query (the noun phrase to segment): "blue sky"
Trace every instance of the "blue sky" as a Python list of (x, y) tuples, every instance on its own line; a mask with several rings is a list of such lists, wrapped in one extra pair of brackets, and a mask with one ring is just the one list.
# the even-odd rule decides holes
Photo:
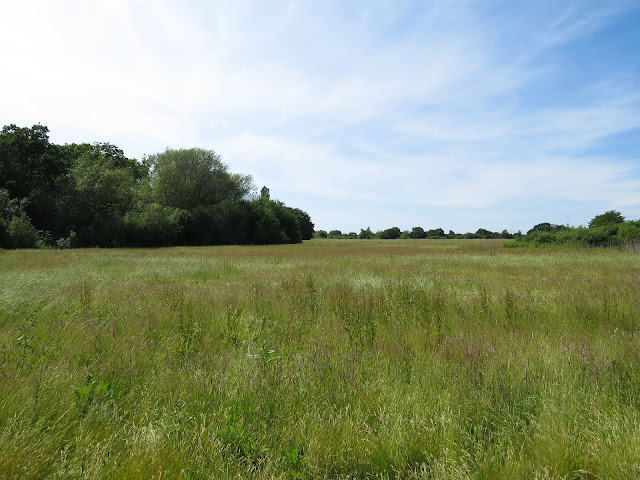
[(293, 1), (35, 0), (0, 4), (0, 40), (4, 57), (0, 65), (0, 123), (28, 126), (38, 123), (49, 126), (54, 143), (110, 141), (135, 158), (173, 148), (203, 147), (220, 153), (232, 172), (252, 175), (257, 188), (267, 185), (274, 197), (309, 212), (318, 229), (350, 231), (418, 226), (465, 232), (483, 228), (524, 232), (539, 222), (578, 225), (607, 210), (617, 209), (630, 219), (640, 218), (640, 1), (384, 1)]

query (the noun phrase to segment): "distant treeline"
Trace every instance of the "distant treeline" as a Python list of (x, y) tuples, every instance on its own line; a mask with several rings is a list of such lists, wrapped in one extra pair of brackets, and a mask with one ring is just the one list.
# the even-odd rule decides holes
[(0, 131), (0, 248), (72, 247), (154, 247), (180, 245), (251, 244), (298, 243), (313, 236), (314, 226), (307, 213), (271, 199), (267, 187), (257, 194), (250, 176), (230, 173), (218, 154), (211, 150), (197, 149), (167, 150), (161, 153), (147, 156), (141, 161), (128, 158), (114, 145), (106, 143), (56, 145), (49, 141), (48, 128), (40, 125), (24, 128), (9, 124)]
[(339, 230), (319, 230), (315, 232), (315, 238), (350, 239), (505, 239), (511, 241), (505, 244), (510, 247), (525, 246), (539, 246), (555, 244), (592, 247), (601, 246), (608, 247), (625, 245), (640, 240), (640, 220), (628, 221), (618, 212), (612, 210), (596, 216), (589, 222), (588, 227), (574, 227), (545, 223), (537, 224), (525, 234), (520, 231), (512, 234), (505, 230), (501, 232), (494, 232), (481, 228), (474, 233), (456, 233), (450, 230), (446, 234), (442, 228), (425, 230), (421, 227), (415, 227), (410, 230), (402, 230), (398, 227), (372, 232), (370, 228), (361, 229), (360, 233), (353, 232), (344, 233)]
[(505, 230), (500, 233), (487, 230), (482, 228), (473, 233), (456, 233), (451, 230), (447, 233), (441, 228), (425, 230), (421, 227), (415, 227), (410, 230), (402, 230), (396, 226), (388, 229), (374, 232), (369, 228), (365, 229), (361, 229), (360, 233), (352, 232), (348, 233), (344, 233), (339, 230), (332, 230), (328, 232), (323, 230), (319, 230), (315, 232), (315, 238), (346, 239), (503, 239), (512, 239), (516, 237)]
[(432, 230), (425, 230), (421, 227), (414, 227), (410, 230), (401, 230), (397, 227), (392, 227), (385, 230), (380, 230), (376, 232), (371, 231), (371, 228), (361, 229), (359, 233), (353, 232), (347, 233), (343, 233), (339, 230), (332, 230), (328, 232), (324, 230), (318, 230), (314, 233), (316, 238), (365, 239), (371, 239), (390, 240), (410, 238), (420, 239), (461, 238), (504, 238), (511, 239), (516, 237), (505, 230), (500, 233), (487, 230), (481, 228), (475, 233), (456, 233), (451, 230), (446, 234), (442, 228), (436, 228)]

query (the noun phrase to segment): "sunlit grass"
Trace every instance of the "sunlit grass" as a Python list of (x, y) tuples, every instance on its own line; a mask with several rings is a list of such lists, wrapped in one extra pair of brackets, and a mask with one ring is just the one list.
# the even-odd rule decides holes
[(181, 248), (145, 250), (0, 251), (0, 476), (8, 478), (50, 477), (125, 478), (632, 478), (640, 476), (640, 256), (614, 250), (504, 249), (500, 241), (311, 241), (298, 246)]

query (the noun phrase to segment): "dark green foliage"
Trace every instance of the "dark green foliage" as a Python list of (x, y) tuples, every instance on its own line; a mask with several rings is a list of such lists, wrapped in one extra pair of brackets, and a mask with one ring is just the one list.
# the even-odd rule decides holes
[(369, 226), (366, 230), (363, 229), (362, 228), (358, 238), (363, 239), (371, 239), (375, 238), (375, 235), (371, 230)]
[(20, 215), (12, 217), (7, 226), (6, 231), (8, 236), (10, 248), (35, 248), (39, 239), (38, 232), (32, 224), (27, 216), (21, 213)]
[(377, 236), (381, 239), (396, 239), (400, 237), (402, 232), (401, 231), (398, 227), (393, 227), (378, 233)]
[(143, 205), (137, 209), (126, 213), (124, 220), (126, 243), (130, 245), (150, 247), (159, 247), (175, 245), (182, 229), (181, 220), (181, 210), (163, 206), (157, 203)]
[(512, 242), (507, 246), (519, 246), (523, 245), (542, 246), (556, 244), (578, 247), (624, 247), (640, 238), (640, 227), (637, 221), (625, 221), (624, 217), (617, 211), (609, 211), (593, 218), (589, 223), (588, 228), (582, 227), (568, 227), (544, 223), (537, 225), (527, 232), (527, 236), (516, 236), (516, 241)]
[(70, 144), (60, 147), (63, 156), (72, 160), (72, 162), (66, 162), (71, 164), (74, 160), (87, 155), (97, 161), (108, 164), (110, 168), (130, 171), (131, 175), (137, 181), (149, 176), (148, 165), (126, 157), (123, 151), (113, 144), (96, 142), (92, 144), (85, 143), (81, 144)]
[(311, 219), (308, 213), (299, 209), (295, 208), (290, 208), (290, 211), (297, 217), (300, 228), (301, 235), (303, 240), (309, 240), (313, 238), (314, 232), (314, 224)]
[(425, 234), (427, 238), (440, 238), (445, 237), (444, 229), (440, 228), (436, 228), (438, 229), (434, 229), (426, 231)]
[[(181, 210), (178, 243), (188, 245), (297, 243), (301, 241), (301, 225), (295, 210), (287, 207), (280, 202), (271, 200), (268, 187), (263, 187), (259, 198), (254, 200), (247, 199), (253, 187), (251, 177), (230, 173), (218, 154), (213, 151), (200, 149), (168, 150), (163, 153), (148, 157), (146, 161), (150, 169), (150, 190), (153, 200), (163, 207)], [(309, 222), (304, 226), (314, 228), (307, 213), (297, 210)]]
[(258, 201), (251, 203), (251, 223), (252, 227), (250, 233), (251, 243), (258, 244), (281, 243), (288, 243), (287, 238), (282, 229), (277, 214), (271, 201), (265, 197), (261, 197)]
[(529, 234), (536, 232), (557, 232), (562, 230), (567, 227), (560, 225), (556, 225), (547, 222), (541, 223), (536, 225), (526, 233)]
[(298, 218), (290, 209), (280, 202), (277, 202), (276, 215), (277, 215), (282, 229), (288, 240), (286, 243), (298, 243), (302, 242), (302, 237), (300, 225)]
[(409, 237), (415, 239), (423, 239), (427, 237), (426, 233), (422, 227), (413, 227), (413, 228), (409, 234)]
[(492, 239), (501, 238), (501, 234), (495, 233), (497, 232), (492, 232), (483, 228), (480, 228), (475, 232), (476, 238), (487, 239)]
[(589, 223), (589, 228), (596, 228), (623, 223), (624, 223), (625, 219), (619, 211), (612, 210), (596, 216)]
[(0, 249), (3, 249), (10, 248), (10, 240), (6, 222), (2, 219), (0, 217)]
[(10, 197), (10, 192), (5, 189), (0, 189), (0, 248), (34, 248), (39, 240), (38, 232), (32, 223), (26, 212), (27, 198), (20, 201)]
[(77, 232), (80, 244), (90, 246), (115, 247), (123, 244), (125, 234), (124, 217), (134, 204), (134, 188), (138, 171), (134, 166), (135, 162), (122, 157), (113, 157), (110, 152), (105, 153), (100, 143), (93, 145), (72, 145), (71, 149), (83, 153), (74, 159), (73, 166), (69, 169), (70, 189), (63, 204), (71, 228)]
[(25, 212), (40, 229), (49, 230), (55, 230), (57, 219), (52, 213), (50, 208), (59, 194), (58, 181), (66, 172), (67, 166), (66, 160), (60, 147), (50, 143), (48, 135), (49, 131), (47, 127), (40, 125), (35, 125), (30, 128), (11, 125), (4, 127), (0, 133), (0, 188), (6, 189), (12, 198), (27, 199)]
[(49, 143), (48, 128), (40, 125), (35, 125), (30, 128), (21, 128), (14, 125), (4, 126), (0, 134), (0, 184), (10, 192), (12, 196), (23, 198), (51, 184), (54, 179), (61, 173), (61, 165), (55, 147)]
[(0, 131), (0, 248), (31, 248), (39, 244), (59, 248), (94, 246), (100, 247), (241, 244), (298, 243), (313, 236), (314, 225), (307, 213), (301, 210), (287, 207), (281, 202), (271, 200), (268, 187), (264, 187), (258, 199), (250, 198), (253, 188), (251, 176), (230, 173), (216, 152), (199, 148), (172, 150), (149, 156), (141, 162), (126, 157), (121, 149), (109, 143), (54, 145), (49, 142), (47, 127), (37, 125), (27, 129), (11, 125)]
[(359, 235), (352, 231), (348, 234), (344, 234), (339, 230), (331, 230), (328, 234), (322, 229), (315, 235), (319, 238), (346, 239), (397, 239), (493, 239), (507, 238), (510, 239), (515, 237), (505, 230), (501, 233), (495, 232), (480, 228), (476, 233), (457, 234), (450, 229), (448, 234), (441, 228), (426, 230), (418, 226), (408, 230), (403, 231), (398, 227), (394, 227), (373, 233), (370, 228), (362, 229)]
[(248, 234), (250, 222), (250, 209), (245, 201), (236, 202), (229, 200), (225, 200), (213, 205), (202, 205), (190, 211), (185, 211), (181, 216), (181, 226), (182, 230), (179, 240), (180, 244), (188, 245), (241, 244), (248, 243)]
[(262, 196), (257, 200), (250, 203), (251, 212), (249, 217), (251, 221), (249, 235), (246, 242), (256, 244), (291, 243), (300, 243), (302, 240), (298, 219), (294, 213), (287, 207), (283, 203), (271, 200), (267, 196)]

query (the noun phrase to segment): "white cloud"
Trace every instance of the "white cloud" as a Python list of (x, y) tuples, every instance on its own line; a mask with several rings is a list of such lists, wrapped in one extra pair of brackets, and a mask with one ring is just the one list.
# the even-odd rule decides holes
[[(564, 87), (554, 80), (568, 68), (557, 51), (600, 30), (634, 8), (633, 2), (550, 2), (502, 5), (491, 2), (259, 2), (110, 0), (94, 2), (41, 0), (0, 4), (0, 42), (18, 47), (5, 49), (5, 60), (0, 64), (1, 122), (25, 124), (40, 122), (50, 127), (53, 141), (113, 141), (133, 156), (160, 151), (167, 147), (214, 147), (236, 171), (252, 174), (259, 185), (266, 184), (288, 203), (305, 202), (312, 215), (335, 219), (323, 206), (341, 201), (339, 216), (350, 221), (365, 213), (381, 217), (393, 205), (408, 215), (419, 215), (418, 208), (474, 208), (490, 219), (489, 211), (523, 199), (581, 205), (624, 206), (640, 212), (640, 181), (626, 169), (630, 159), (613, 149), (610, 157), (588, 153), (610, 137), (640, 126), (638, 83), (627, 63), (614, 64), (606, 76)], [(556, 90), (557, 100), (537, 97), (546, 83)], [(375, 222), (365, 217), (350, 229)], [(473, 218), (458, 211), (459, 218)]]

